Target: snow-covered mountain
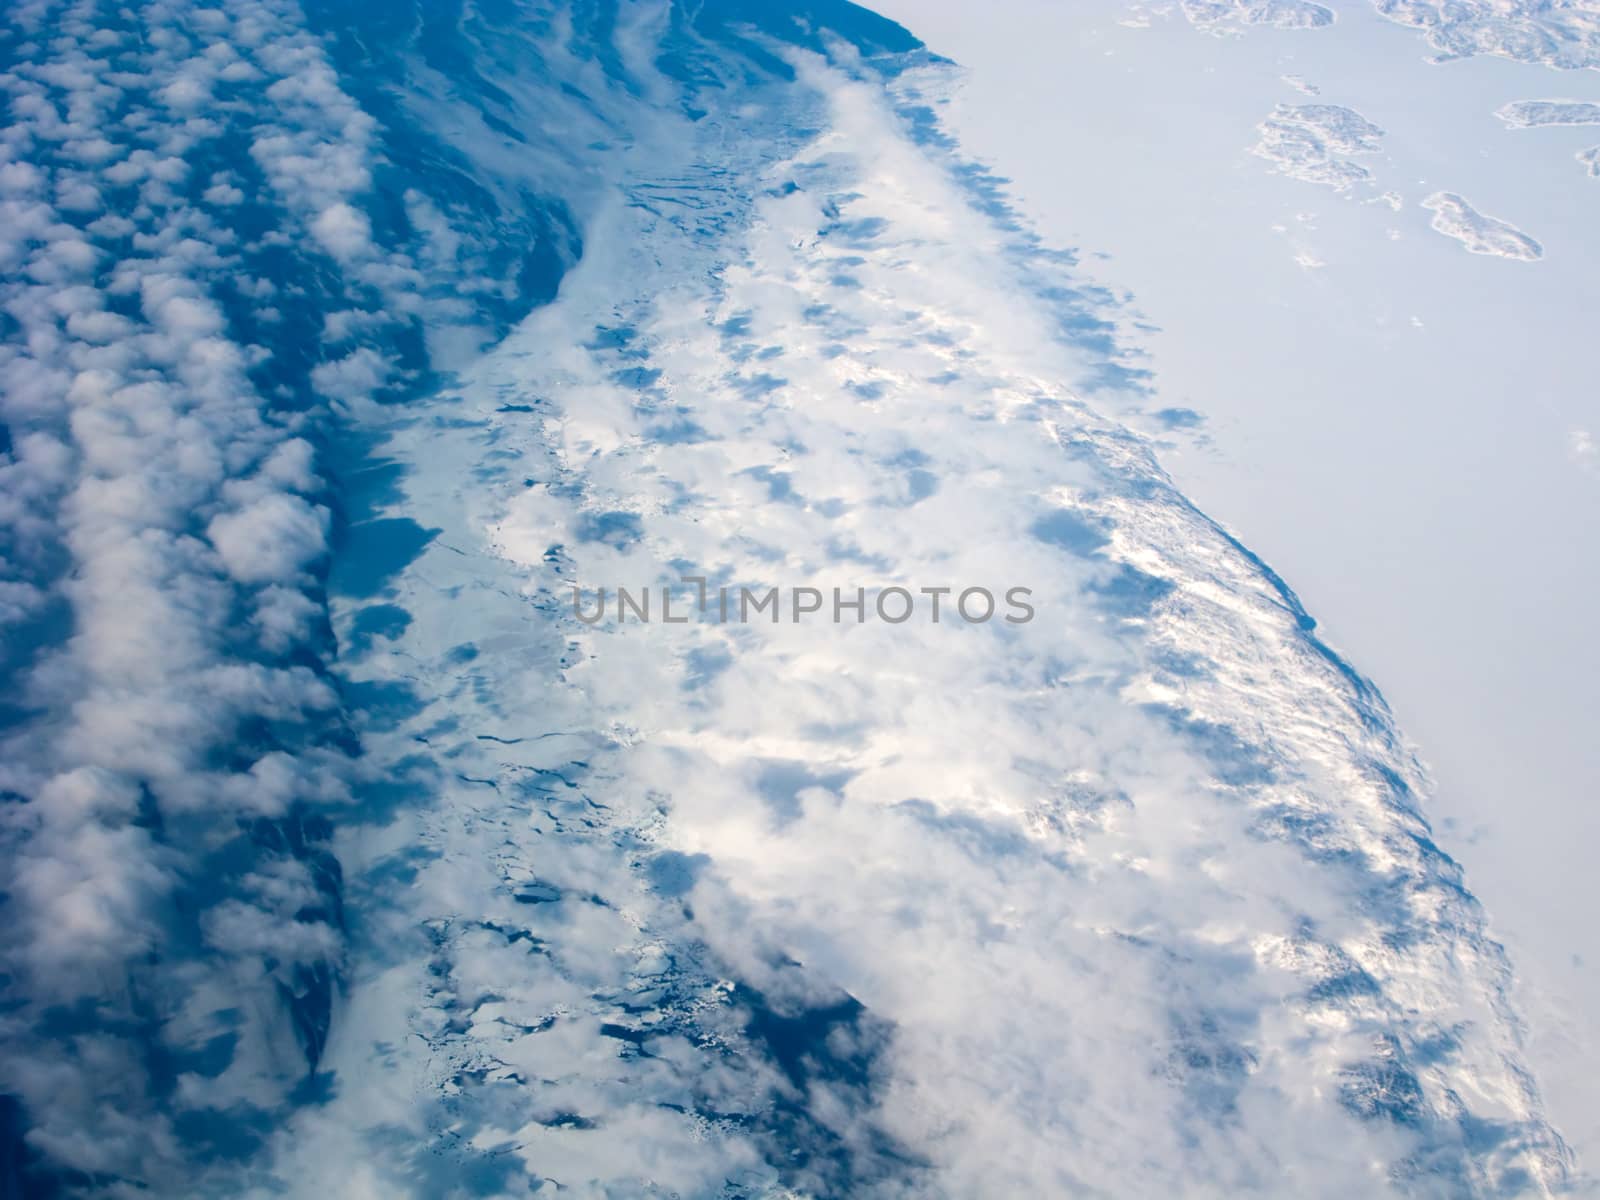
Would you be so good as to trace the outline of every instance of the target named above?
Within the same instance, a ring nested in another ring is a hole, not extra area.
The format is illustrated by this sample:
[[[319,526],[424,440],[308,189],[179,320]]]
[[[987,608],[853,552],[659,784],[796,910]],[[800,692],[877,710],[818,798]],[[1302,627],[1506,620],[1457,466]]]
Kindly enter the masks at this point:
[[[1563,1190],[1571,1164],[1521,1060],[1506,960],[1423,813],[1427,785],[1373,686],[1326,647],[1285,582],[1173,488],[1145,439],[1105,416],[1101,400],[1150,387],[1116,336],[1125,300],[1031,236],[997,181],[967,161],[936,118],[949,69],[900,27],[843,2],[102,3],[19,4],[4,35],[2,616],[5,621],[2,1196],[606,1196],[1535,1195]],[[619,589],[654,597],[653,616],[585,611]],[[963,592],[1027,598],[976,620]]]

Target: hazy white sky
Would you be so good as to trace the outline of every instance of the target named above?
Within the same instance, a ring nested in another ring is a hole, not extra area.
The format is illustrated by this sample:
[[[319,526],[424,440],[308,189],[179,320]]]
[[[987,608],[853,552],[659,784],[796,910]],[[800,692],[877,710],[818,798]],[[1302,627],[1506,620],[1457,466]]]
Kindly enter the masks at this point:
[[[1124,331],[1151,353],[1160,407],[1194,408],[1206,419],[1194,434],[1176,433],[1163,461],[1189,495],[1285,576],[1332,641],[1383,689],[1437,778],[1430,810],[1444,847],[1461,861],[1523,978],[1518,997],[1553,1117],[1582,1154],[1600,1135],[1600,1112],[1581,1064],[1593,1061],[1600,1001],[1600,881],[1591,865],[1600,827],[1593,800],[1600,769],[1592,602],[1600,576],[1600,467],[1592,337],[1600,299],[1600,187],[1575,157],[1600,139],[1595,126],[1511,130],[1494,112],[1512,101],[1553,98],[1600,100],[1600,75],[1485,58],[1433,65],[1419,36],[1349,2],[1327,29],[1200,31],[1176,13],[1141,14],[1125,0],[1001,0],[981,7],[949,0],[880,0],[872,5],[969,70],[945,117],[967,151],[1003,175],[1047,244],[1075,248],[1102,283],[1129,290],[1155,332]],[[1347,106],[1383,130],[1375,151],[1352,156],[1372,177],[1342,193],[1251,152],[1277,105]],[[1478,214],[1507,221],[1543,247],[1536,262],[1475,253],[1431,227],[1436,212],[1422,203],[1441,192],[1461,195]]]

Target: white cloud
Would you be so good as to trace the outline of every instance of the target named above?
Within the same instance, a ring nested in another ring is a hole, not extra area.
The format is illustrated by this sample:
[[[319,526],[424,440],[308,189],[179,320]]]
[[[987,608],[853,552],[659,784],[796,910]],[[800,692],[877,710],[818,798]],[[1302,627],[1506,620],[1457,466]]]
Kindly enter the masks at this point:
[[[242,190],[223,180],[219,180],[206,189],[203,196],[207,203],[219,206],[232,206],[242,203],[245,197]]]
[[[383,354],[368,347],[360,347],[344,357],[318,366],[312,371],[312,382],[318,392],[331,398],[347,401],[368,398],[372,392],[384,386],[393,374],[393,367]]]
[[[257,598],[252,620],[259,631],[263,648],[272,653],[283,653],[307,641],[322,610],[313,600],[297,589],[279,586],[263,588]]]
[[[345,263],[371,253],[371,226],[365,214],[346,203],[341,202],[324,209],[311,224],[312,233],[327,252]]]
[[[220,514],[210,522],[207,532],[232,577],[244,583],[281,583],[294,581],[303,569],[326,550],[327,511],[311,506],[298,497],[274,493],[242,509]]]
[[[270,79],[226,42],[314,68],[321,50],[278,9],[242,0],[211,11],[151,6],[136,40],[64,12],[25,6],[12,15],[27,34],[0,80],[11,122],[0,135],[0,297],[12,322],[0,347],[0,414],[8,452],[0,456],[0,618],[52,636],[7,679],[8,697],[31,716],[0,734],[0,780],[28,803],[4,805],[8,890],[5,1074],[25,1106],[31,1145],[62,1170],[136,1179],[157,1192],[200,1190],[169,1117],[181,1103],[156,1096],[148,1077],[149,1054],[185,1054],[224,1034],[237,1046],[224,1074],[179,1088],[199,1105],[279,1107],[307,1067],[281,988],[305,991],[301,970],[329,973],[343,951],[337,920],[306,915],[307,902],[336,903],[313,886],[319,836],[301,823],[256,846],[244,832],[254,820],[304,822],[306,813],[349,804],[347,753],[318,745],[314,732],[337,720],[338,697],[324,676],[302,664],[326,619],[311,568],[325,552],[329,514],[300,495],[323,490],[300,415],[270,415],[249,374],[265,350],[237,344],[220,296],[252,277],[229,223],[242,190],[216,177],[198,206],[181,194],[197,142],[228,135],[244,146],[282,132],[290,116],[261,97]],[[80,1036],[57,1037],[40,1016],[54,1006],[94,1008],[105,1024]],[[307,140],[349,164],[366,153],[327,128],[294,121]],[[238,937],[226,962],[195,952],[181,927],[196,922],[213,937]],[[258,729],[279,747],[238,765],[241,729]],[[256,95],[220,105],[211,89],[217,79]],[[211,857],[229,847],[247,873],[216,872]],[[79,228],[113,194],[120,206]],[[230,1032],[217,1013],[249,1012]]]

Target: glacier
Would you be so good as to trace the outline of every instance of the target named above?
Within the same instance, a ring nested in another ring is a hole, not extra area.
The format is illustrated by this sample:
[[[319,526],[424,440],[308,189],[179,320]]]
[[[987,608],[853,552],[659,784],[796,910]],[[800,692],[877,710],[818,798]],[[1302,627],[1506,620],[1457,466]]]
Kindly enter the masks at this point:
[[[1173,487],[1149,439],[1106,415],[1111,398],[1153,391],[1146,365],[1117,339],[1128,299],[1034,235],[998,180],[968,159],[936,115],[951,69],[903,28],[845,2],[417,3],[36,1],[15,6],[5,42],[0,618],[5,622],[2,1196],[453,1196],[1538,1195],[1564,1191],[1576,1169],[1524,1063],[1507,959],[1425,816],[1428,783],[1374,685],[1326,645],[1286,582]],[[673,585],[688,575],[729,587],[1026,584],[1039,612],[1030,624],[598,624],[575,619],[570,589]]]

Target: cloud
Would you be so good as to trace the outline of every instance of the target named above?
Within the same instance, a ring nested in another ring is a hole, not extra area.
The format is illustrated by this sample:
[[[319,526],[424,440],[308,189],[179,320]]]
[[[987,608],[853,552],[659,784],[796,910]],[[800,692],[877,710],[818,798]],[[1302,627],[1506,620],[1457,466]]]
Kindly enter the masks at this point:
[[[313,507],[300,498],[279,493],[270,495],[244,508],[220,514],[211,521],[206,532],[232,576],[241,582],[253,584],[292,582],[308,564],[326,551],[327,511]]]
[[[366,398],[386,383],[392,375],[393,367],[382,353],[363,345],[342,358],[318,365],[311,373],[312,385],[324,396],[348,402]]]
[[[366,255],[371,249],[371,226],[365,215],[347,203],[337,203],[323,210],[311,224],[311,232],[323,248],[340,261],[347,262]]]
[[[230,302],[239,280],[262,282],[263,263],[233,225],[252,200],[232,180],[255,165],[237,160],[192,202],[187,158],[201,142],[226,137],[242,148],[283,133],[290,116],[262,98],[274,77],[244,56],[315,67],[316,41],[275,8],[246,1],[211,10],[151,6],[143,33],[30,6],[13,14],[30,35],[1,77],[11,121],[0,136],[0,261],[5,268],[0,404],[0,617],[21,634],[5,686],[15,705],[0,751],[7,892],[4,1070],[26,1126],[29,1160],[164,1191],[193,1191],[197,1148],[172,1133],[180,1094],[236,1111],[281,1109],[320,1052],[344,944],[335,863],[320,814],[350,805],[348,750],[324,743],[341,718],[339,696],[311,653],[327,627],[319,577],[331,517],[307,496],[325,490],[300,414],[276,411],[251,377],[279,348],[244,344]],[[185,1066],[219,1037],[232,1049],[174,1093],[151,1079],[152,1061]],[[326,162],[364,158],[333,129],[296,123]],[[50,1012],[96,1012],[95,1023],[62,1029]],[[231,943],[220,957],[196,933]]]
[[[227,207],[242,203],[244,199],[244,194],[242,190],[223,179],[219,178],[203,193],[203,199],[208,203],[216,206]]]

